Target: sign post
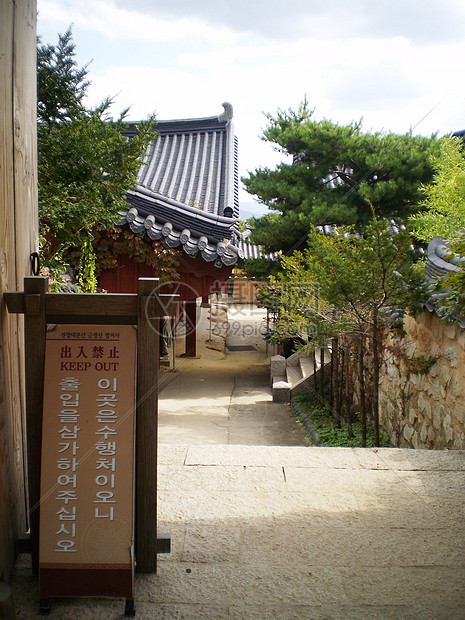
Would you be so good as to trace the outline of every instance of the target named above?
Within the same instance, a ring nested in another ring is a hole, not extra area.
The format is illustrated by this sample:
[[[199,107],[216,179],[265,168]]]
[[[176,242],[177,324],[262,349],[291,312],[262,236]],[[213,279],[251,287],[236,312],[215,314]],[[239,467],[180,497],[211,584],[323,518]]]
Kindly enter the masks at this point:
[[[133,533],[134,479],[136,332],[133,326],[78,325],[56,325],[47,333],[45,362],[41,484],[39,572],[41,597],[88,595],[133,597],[134,568]]]
[[[157,409],[160,318],[174,315],[179,296],[159,294],[159,280],[154,278],[139,279],[138,294],[76,294],[48,293],[48,278],[27,277],[24,283],[24,292],[3,294],[9,312],[25,314],[26,372],[26,418],[28,437],[28,466],[30,538],[33,571],[40,574],[41,610],[49,609],[48,597],[71,596],[117,596],[126,598],[126,614],[134,615],[133,588],[134,564],[138,572],[156,572],[156,553],[167,551],[166,538],[158,540],[156,518]],[[133,522],[134,495],[136,508],[135,529]],[[132,551],[135,537],[135,559]]]

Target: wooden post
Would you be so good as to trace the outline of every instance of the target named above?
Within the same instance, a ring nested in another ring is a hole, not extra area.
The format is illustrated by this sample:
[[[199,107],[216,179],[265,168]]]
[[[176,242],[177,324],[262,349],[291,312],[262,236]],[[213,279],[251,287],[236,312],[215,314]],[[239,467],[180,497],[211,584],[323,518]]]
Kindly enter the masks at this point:
[[[148,306],[147,301],[158,285],[158,279],[150,278],[140,278],[138,283],[137,387],[136,396],[137,401],[136,418],[136,571],[142,573],[156,572],[157,562],[157,453],[158,428],[158,376],[159,354],[159,334],[160,318],[148,316],[147,310]]]
[[[196,314],[197,310],[196,299],[192,300],[185,301],[186,332],[186,348],[185,352],[187,357],[196,357],[197,353],[196,347],[197,331],[197,318]]]
[[[15,541],[27,528],[24,461],[25,443],[23,345],[23,317],[7,315],[3,301],[3,294],[21,287],[23,277],[30,273],[29,256],[38,246],[37,178],[36,171],[36,45],[36,0],[3,0],[0,4],[0,187],[0,576],[7,577],[13,565]]]
[[[39,564],[39,534],[41,450],[42,431],[43,391],[45,355],[46,323],[46,307],[45,298],[48,288],[48,277],[26,277],[24,281],[25,305],[25,371],[27,379],[26,386],[26,413],[29,499],[29,510],[32,563],[33,572],[37,575]]]

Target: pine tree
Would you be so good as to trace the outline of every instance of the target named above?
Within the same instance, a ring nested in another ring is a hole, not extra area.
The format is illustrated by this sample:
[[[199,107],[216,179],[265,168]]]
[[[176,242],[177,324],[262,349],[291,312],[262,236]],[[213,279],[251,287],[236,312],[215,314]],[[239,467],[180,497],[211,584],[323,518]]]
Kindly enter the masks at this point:
[[[282,251],[287,254],[306,246],[307,234],[312,225],[331,224],[365,226],[372,217],[371,205],[376,205],[376,217],[394,218],[399,223],[405,222],[409,215],[417,210],[421,199],[420,184],[430,182],[433,174],[430,155],[438,152],[438,141],[435,136],[428,138],[409,134],[401,135],[380,132],[364,134],[360,121],[343,127],[327,120],[313,121],[313,113],[305,101],[297,110],[279,111],[275,116],[267,115],[268,124],[263,133],[263,138],[286,156],[288,161],[280,164],[273,170],[261,167],[242,180],[248,190],[273,211],[254,222],[253,242],[263,245],[267,251]]]

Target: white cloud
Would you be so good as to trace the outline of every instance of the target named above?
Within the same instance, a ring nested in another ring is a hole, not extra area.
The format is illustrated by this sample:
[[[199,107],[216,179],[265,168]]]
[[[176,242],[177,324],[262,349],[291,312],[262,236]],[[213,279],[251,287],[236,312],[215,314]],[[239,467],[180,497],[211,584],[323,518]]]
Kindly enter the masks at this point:
[[[258,33],[276,40],[293,38],[297,36],[310,36],[318,39],[325,38],[330,31],[334,37],[342,39],[367,35],[385,38],[405,36],[418,43],[430,43],[434,41],[448,41],[462,37],[465,18],[465,7],[462,0],[335,0],[331,2],[292,0],[238,0],[232,2],[212,0],[158,0],[132,0],[131,7],[145,14],[155,14],[174,18],[181,14],[190,18],[197,17],[211,24],[223,24],[237,31]],[[126,7],[126,0],[114,0],[115,5]]]
[[[163,18],[153,13],[144,13],[131,9],[117,7],[114,3],[107,0],[93,0],[91,4],[86,0],[73,0],[65,5],[59,0],[39,0],[40,17],[42,21],[61,22],[66,21],[74,24],[86,30],[98,33],[111,42],[134,41],[148,41],[152,42],[177,41],[187,40],[197,44],[203,40],[218,43],[231,43],[240,36],[227,26],[214,26],[199,18],[178,17],[174,18]]]
[[[334,0],[330,3],[289,0],[285,3],[274,0],[237,0],[233,3],[208,0],[133,0],[130,4],[119,0],[39,0],[39,33],[49,37],[45,42],[56,42],[56,32],[62,32],[72,23],[79,59],[96,58],[89,71],[91,101],[96,104],[106,96],[118,94],[114,112],[131,106],[131,119],[142,119],[155,110],[160,119],[211,116],[221,113],[221,101],[230,100],[235,110],[234,122],[239,139],[240,174],[266,164],[273,166],[279,157],[259,137],[266,122],[263,112],[275,113],[278,108],[296,107],[306,95],[311,107],[316,107],[315,119],[328,118],[341,125],[362,118],[365,129],[405,132],[414,127],[414,132],[427,134],[437,130],[441,134],[465,127],[465,88],[462,84],[460,60],[465,57],[465,3],[460,0]]]

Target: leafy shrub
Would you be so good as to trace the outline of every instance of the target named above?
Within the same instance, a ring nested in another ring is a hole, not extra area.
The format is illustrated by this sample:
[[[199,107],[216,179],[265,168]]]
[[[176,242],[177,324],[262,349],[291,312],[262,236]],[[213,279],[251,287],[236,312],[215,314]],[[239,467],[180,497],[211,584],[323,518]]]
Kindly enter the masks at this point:
[[[306,394],[302,394],[295,397],[295,400],[303,412],[305,413],[318,434],[318,440],[322,447],[351,447],[353,448],[361,446],[361,424],[359,420],[352,421],[353,438],[349,437],[347,426],[345,421],[341,421],[341,427],[336,426],[336,425],[329,407],[320,403],[310,395]],[[375,447],[373,432],[371,428],[367,428],[367,447]],[[380,446],[385,447],[390,447],[389,439],[381,433],[380,436]]]

